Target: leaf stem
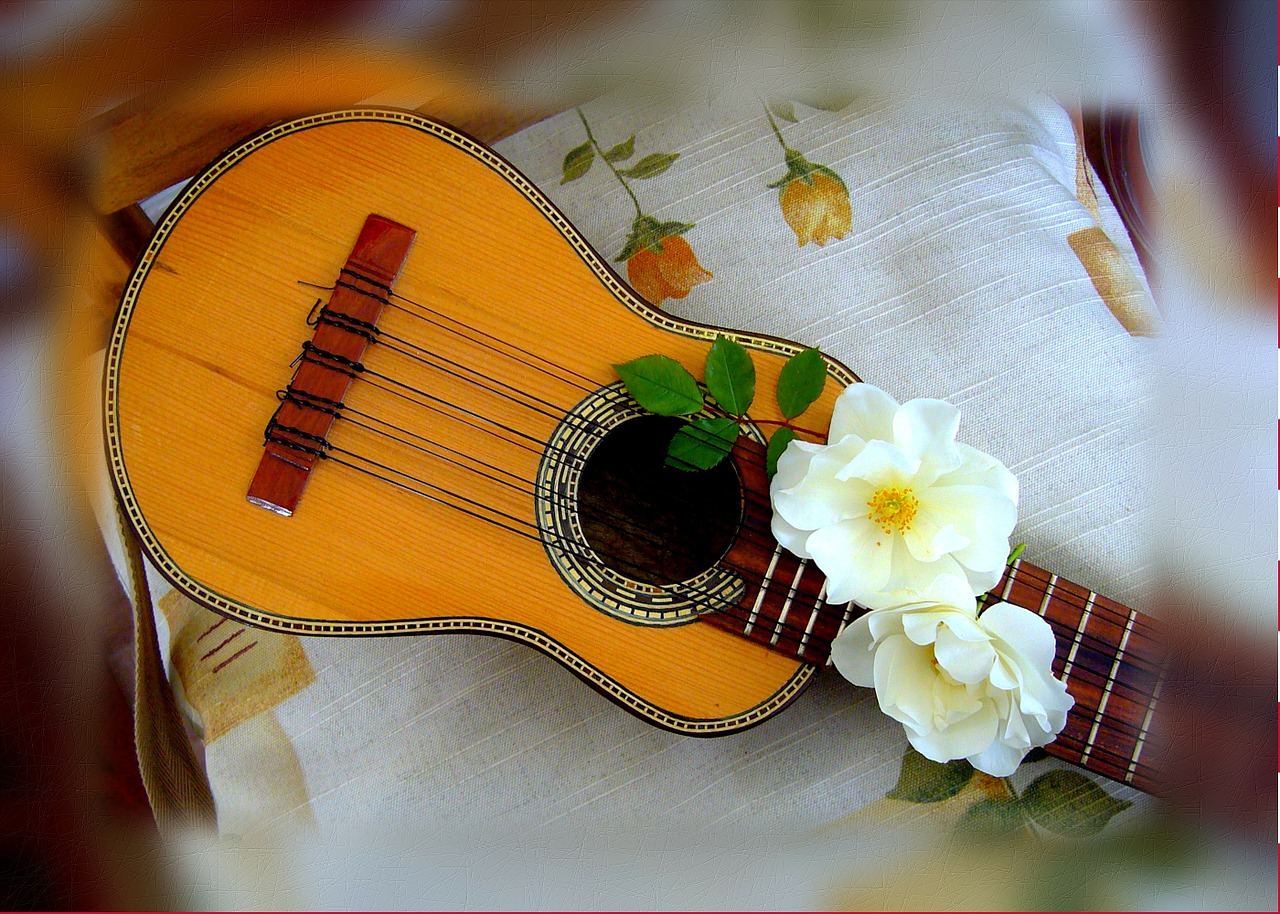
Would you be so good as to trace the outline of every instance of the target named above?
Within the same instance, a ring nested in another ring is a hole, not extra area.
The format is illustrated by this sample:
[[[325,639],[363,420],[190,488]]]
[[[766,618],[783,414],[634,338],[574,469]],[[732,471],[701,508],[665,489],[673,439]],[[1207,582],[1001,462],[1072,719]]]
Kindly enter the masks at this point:
[[[821,432],[796,425],[789,421],[753,419],[752,422],[757,425],[773,425],[790,428],[794,431],[808,434],[820,439],[826,437]]]
[[[773,132],[784,151],[784,153],[789,155],[795,152],[787,144],[766,102],[761,98],[761,103]]]
[[[583,125],[590,142],[601,159],[606,164],[627,193],[635,206],[638,218],[644,215],[637,198],[625,180],[611,162],[608,160],[593,134],[588,122],[580,107],[574,107]]]

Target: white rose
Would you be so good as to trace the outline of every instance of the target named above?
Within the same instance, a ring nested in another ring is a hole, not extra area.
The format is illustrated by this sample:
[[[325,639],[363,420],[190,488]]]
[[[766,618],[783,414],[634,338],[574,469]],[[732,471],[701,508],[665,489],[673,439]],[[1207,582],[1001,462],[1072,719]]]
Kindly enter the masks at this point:
[[[972,612],[951,606],[927,603],[873,611],[861,616],[833,643],[831,656],[839,672],[855,684],[875,687],[881,710],[903,724],[912,747],[937,763],[965,758],[977,769],[993,776],[1009,776],[1031,748],[1046,745],[1062,730],[1074,699],[1067,693],[1065,684],[1051,675],[1056,642],[1048,622],[1028,610],[1005,603],[995,604],[976,618]]]
[[[834,603],[853,601],[872,609],[927,599],[963,606],[974,606],[974,595],[990,590],[1000,579],[1010,547],[1008,539],[1016,521],[1018,490],[1016,478],[996,459],[955,440],[960,418],[956,408],[941,400],[919,399],[900,405],[879,388],[860,382],[844,391],[835,404],[827,446],[793,440],[782,454],[770,490],[774,510],[772,528],[777,541],[796,555],[813,560],[827,576],[827,599]]]

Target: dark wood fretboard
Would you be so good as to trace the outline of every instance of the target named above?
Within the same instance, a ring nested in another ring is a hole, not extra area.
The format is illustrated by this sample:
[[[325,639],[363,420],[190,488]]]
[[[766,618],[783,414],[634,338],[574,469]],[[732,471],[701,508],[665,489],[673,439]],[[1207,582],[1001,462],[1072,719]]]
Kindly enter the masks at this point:
[[[1063,731],[1045,750],[1051,754],[1116,781],[1156,793],[1157,751],[1150,738],[1163,679],[1164,654],[1156,620],[1028,562],[1017,559],[983,602],[986,607],[1002,601],[1034,611],[1046,619],[1054,631],[1057,647],[1053,673],[1064,680],[1075,702]],[[831,642],[865,610],[855,604],[825,603],[825,578],[815,564],[794,557],[775,542],[769,529],[769,506],[761,462],[744,453],[737,461],[748,493],[766,493],[763,498],[748,494],[741,535],[725,559],[748,580],[745,594],[730,611],[708,614],[704,620],[795,658],[819,665],[829,665]]]

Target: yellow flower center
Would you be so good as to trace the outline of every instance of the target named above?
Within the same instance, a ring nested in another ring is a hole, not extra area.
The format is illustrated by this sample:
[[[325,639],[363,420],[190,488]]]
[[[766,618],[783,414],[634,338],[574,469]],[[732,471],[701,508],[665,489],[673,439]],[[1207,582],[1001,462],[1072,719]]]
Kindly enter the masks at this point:
[[[902,533],[909,529],[919,507],[919,502],[909,487],[891,487],[878,490],[867,503],[870,510],[868,518],[878,525],[885,534]]]

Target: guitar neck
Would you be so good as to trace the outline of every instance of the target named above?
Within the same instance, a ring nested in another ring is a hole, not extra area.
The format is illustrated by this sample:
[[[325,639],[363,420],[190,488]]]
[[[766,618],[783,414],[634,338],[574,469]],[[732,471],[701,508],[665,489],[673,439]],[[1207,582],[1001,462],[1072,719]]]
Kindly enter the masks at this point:
[[[1150,793],[1155,791],[1157,766],[1149,738],[1162,684],[1163,652],[1156,620],[1021,559],[1012,563],[986,602],[998,599],[1036,611],[1050,623],[1058,646],[1052,671],[1065,681],[1075,701],[1064,729],[1046,749],[1048,753],[1106,777]]]
[[[1019,558],[1008,567],[997,586],[982,600],[987,606],[1002,601],[1034,611],[1046,619],[1054,632],[1057,649],[1053,669],[1075,700],[1064,729],[1045,751],[1113,780],[1153,793],[1157,767],[1149,738],[1162,683],[1163,653],[1155,620]],[[730,611],[706,614],[704,620],[799,660],[829,666],[831,642],[865,610],[854,604],[826,604],[824,575],[813,563],[796,558],[777,544],[770,533],[767,495],[748,501],[741,535],[726,558],[751,579],[742,598]],[[748,491],[768,493],[759,462],[739,461]]]

